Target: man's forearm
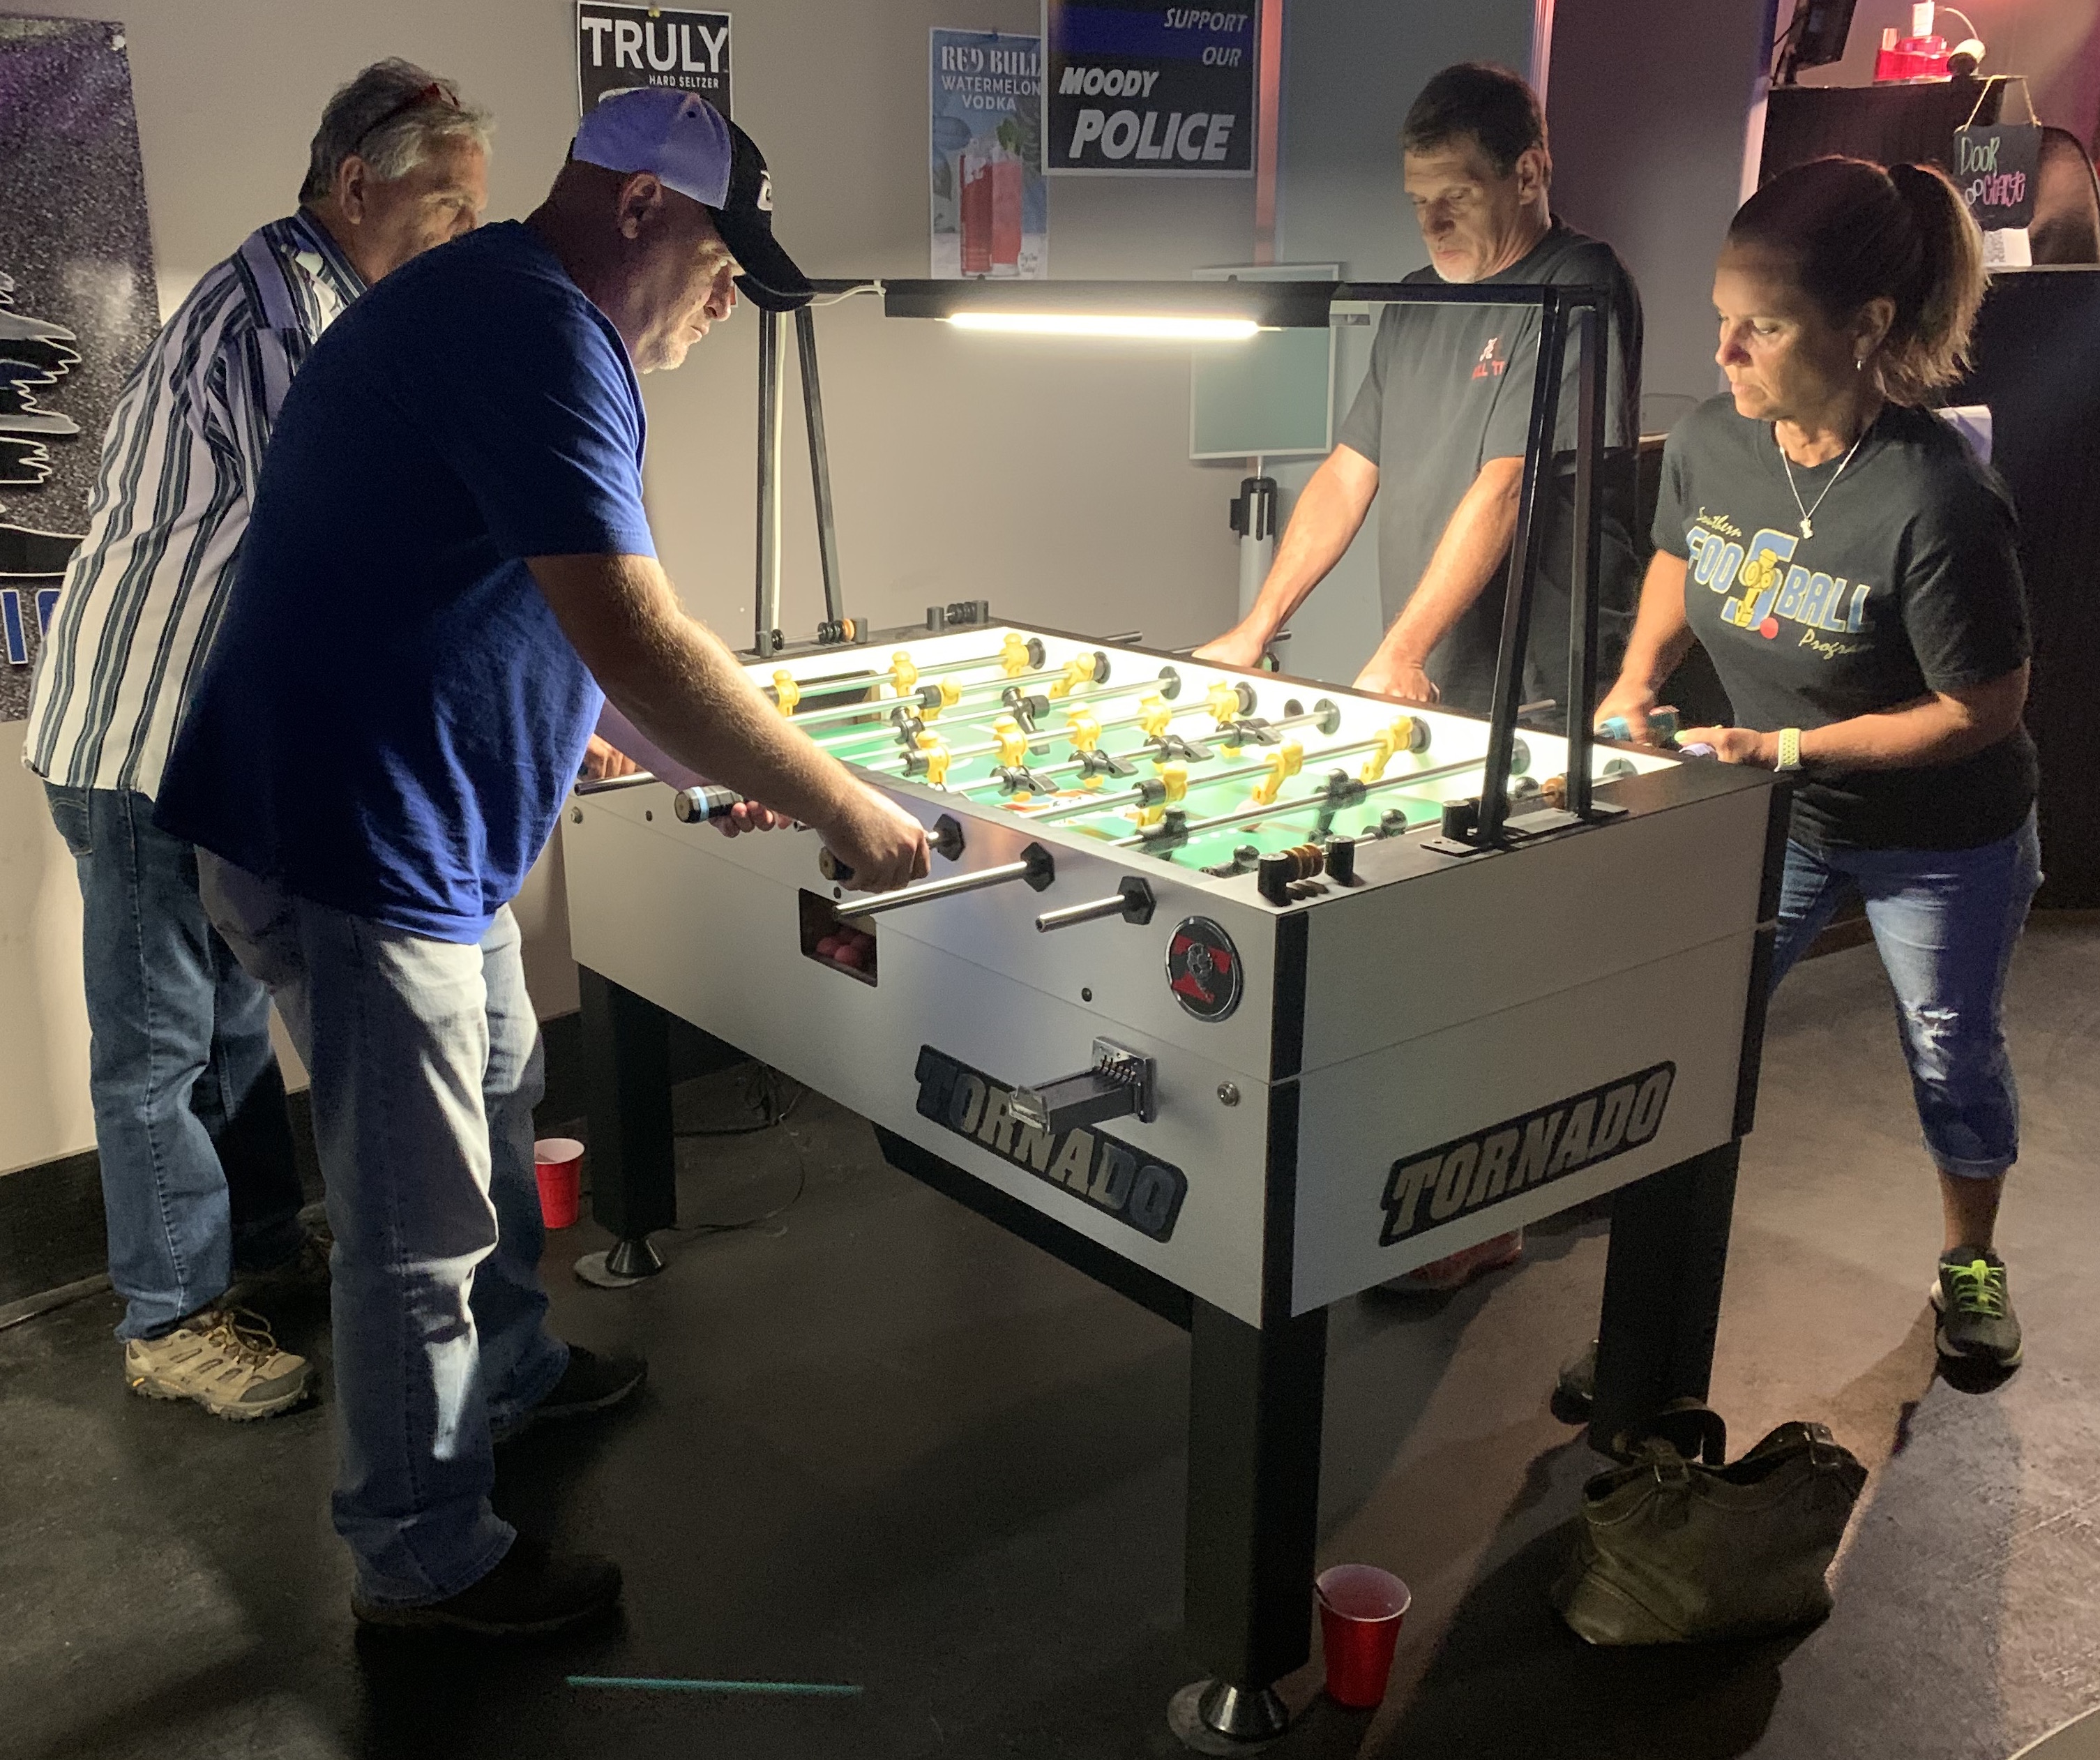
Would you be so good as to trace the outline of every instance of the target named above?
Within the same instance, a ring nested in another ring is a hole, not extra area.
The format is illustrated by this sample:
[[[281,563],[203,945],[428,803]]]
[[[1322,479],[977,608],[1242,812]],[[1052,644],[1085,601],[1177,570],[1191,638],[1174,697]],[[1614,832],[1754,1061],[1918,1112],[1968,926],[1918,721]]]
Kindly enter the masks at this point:
[[[1404,610],[1388,632],[1379,652],[1389,660],[1418,668],[1493,579],[1507,558],[1515,531],[1522,476],[1522,459],[1489,460],[1453,514],[1427,567]]]
[[[1360,527],[1376,487],[1376,470],[1365,461],[1355,461],[1347,472],[1335,462],[1323,463],[1300,494],[1268,573],[1249,616],[1266,639],[1273,637],[1345,554]]]
[[[819,823],[835,809],[852,783],[845,768],[783,720],[717,637],[682,611],[662,571],[651,558],[537,558],[532,566],[573,645],[614,704],[669,756],[709,778],[798,819]],[[597,615],[571,615],[588,593]]]

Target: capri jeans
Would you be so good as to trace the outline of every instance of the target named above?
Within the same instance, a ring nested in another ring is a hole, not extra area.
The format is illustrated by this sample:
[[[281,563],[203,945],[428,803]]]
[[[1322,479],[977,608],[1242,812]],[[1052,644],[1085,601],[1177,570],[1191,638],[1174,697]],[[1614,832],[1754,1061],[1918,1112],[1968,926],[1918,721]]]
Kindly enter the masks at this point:
[[[1966,849],[1818,849],[1790,840],[1786,851],[1772,978],[1775,988],[1848,896],[1860,897],[1879,954],[1895,992],[1898,1025],[1926,1147],[1938,1168],[1955,1177],[1995,1178],[2011,1167],[2018,1153],[2018,1098],[2002,1030],[2002,1001],[2009,963],[2041,876],[2036,824],[2032,811],[2019,830],[2001,840]]]

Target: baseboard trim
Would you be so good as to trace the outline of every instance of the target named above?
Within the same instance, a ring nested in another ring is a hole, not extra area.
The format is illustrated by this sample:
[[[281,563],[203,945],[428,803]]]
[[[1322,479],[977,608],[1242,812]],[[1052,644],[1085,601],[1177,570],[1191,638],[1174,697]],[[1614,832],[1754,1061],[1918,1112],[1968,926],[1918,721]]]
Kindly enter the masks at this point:
[[[99,1158],[90,1150],[19,1170],[0,1179],[0,1306],[7,1306],[80,1281],[104,1269],[106,1256]]]
[[[0,1332],[77,1300],[106,1291],[111,1287],[108,1274],[99,1273],[52,1290],[0,1304]]]

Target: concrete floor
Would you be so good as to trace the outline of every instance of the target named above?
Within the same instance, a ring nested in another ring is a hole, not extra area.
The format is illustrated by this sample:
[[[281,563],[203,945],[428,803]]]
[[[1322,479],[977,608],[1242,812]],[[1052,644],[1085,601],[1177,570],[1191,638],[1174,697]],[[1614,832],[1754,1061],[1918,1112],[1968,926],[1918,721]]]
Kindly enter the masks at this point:
[[[686,1146],[688,1220],[752,1215],[807,1187],[786,1215],[757,1230],[668,1240],[669,1273],[616,1296],[579,1287],[567,1264],[604,1239],[586,1226],[556,1237],[548,1264],[559,1326],[583,1342],[646,1348],[654,1366],[644,1403],[590,1435],[547,1435],[505,1453],[501,1502],[529,1528],[620,1556],[629,1585],[623,1625],[588,1639],[508,1651],[359,1638],[347,1617],[347,1560],[325,1521],[332,1452],[324,1409],[241,1427],[124,1393],[108,1299],[90,1299],[0,1334],[0,1753],[11,1757],[732,1755],[742,1759],[1171,1756],[1164,1701],[1190,1673],[1177,1643],[1185,1342],[1171,1329],[880,1165],[861,1123],[813,1096],[780,1131]],[[1350,1302],[1333,1317],[1322,1559],[1383,1564],[1415,1590],[1388,1700],[1377,1714],[1344,1714],[1317,1696],[1317,1665],[1288,1685],[1308,1714],[1273,1755],[1691,1760],[1739,1755],[2001,1760],[2100,1700],[2100,1312],[2086,1304],[2100,1202],[2089,1167],[2100,1135],[2100,922],[2039,920],[2017,959],[2011,1013],[2027,1140],[2002,1235],[2030,1344],[2025,1368],[1981,1396],[1936,1379],[1925,1301],[1939,1227],[1878,965],[1864,948],[1802,968],[1775,1004],[1759,1127],[1746,1156],[1714,1395],[1739,1451],[1782,1418],[1821,1418],[1873,1468],[1823,1627],[1789,1641],[1668,1653],[1589,1652],[1560,1627],[1544,1600],[1591,1457],[1546,1410],[1554,1367],[1593,1319],[1606,1243],[1595,1221],[1534,1233],[1529,1265],[1441,1303]],[[741,1700],[574,1690],[569,1673],[831,1681],[864,1686],[852,1699]],[[737,1096],[720,1077],[680,1096],[691,1122],[729,1117]],[[311,1318],[287,1335],[325,1354]]]

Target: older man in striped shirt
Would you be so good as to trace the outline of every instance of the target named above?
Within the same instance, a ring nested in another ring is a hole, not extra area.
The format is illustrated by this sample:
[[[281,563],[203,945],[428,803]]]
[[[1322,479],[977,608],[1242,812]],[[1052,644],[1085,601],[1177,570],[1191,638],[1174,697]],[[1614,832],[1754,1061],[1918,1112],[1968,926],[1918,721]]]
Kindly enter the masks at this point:
[[[201,279],[133,372],[106,434],[89,530],[39,655],[25,760],[45,779],[53,818],[75,857],[84,903],[86,995],[92,1036],[91,1082],[112,1283],[127,1304],[120,1327],[127,1383],[152,1397],[191,1400],[229,1419],[268,1417],[296,1405],[309,1391],[311,1367],[225,1299],[237,1276],[321,1271],[298,1222],[301,1194],[263,987],[241,970],[199,902],[195,851],[152,823],[162,770],[232,580],[267,439],[291,381],[324,328],[369,285],[417,254],[473,228],[485,203],[488,115],[421,68],[395,59],[368,67],[333,95],[324,112],[295,214],[262,227]]]

